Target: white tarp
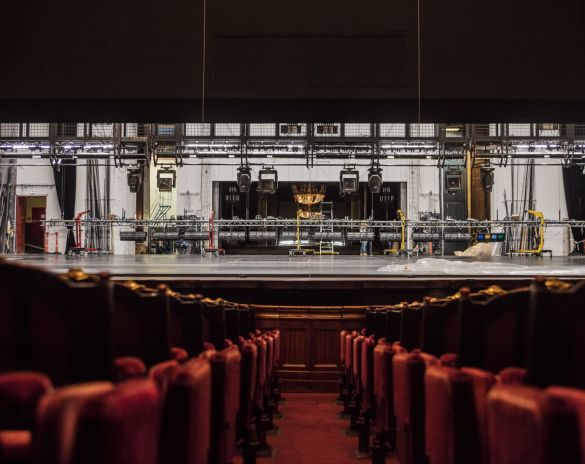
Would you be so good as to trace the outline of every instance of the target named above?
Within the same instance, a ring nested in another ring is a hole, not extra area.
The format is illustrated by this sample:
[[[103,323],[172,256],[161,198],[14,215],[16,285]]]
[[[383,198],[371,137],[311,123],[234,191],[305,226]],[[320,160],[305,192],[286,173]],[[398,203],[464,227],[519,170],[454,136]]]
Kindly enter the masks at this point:
[[[475,260],[471,260],[467,261],[435,258],[425,258],[398,264],[392,264],[378,268],[377,271],[392,274],[439,275],[526,275],[536,276],[538,275],[573,276],[575,275],[580,276],[585,275],[585,266],[575,266],[568,265],[562,266],[558,266],[552,269],[548,267],[540,267],[537,262],[533,265],[523,265],[510,263]],[[538,260],[541,258],[533,258]]]

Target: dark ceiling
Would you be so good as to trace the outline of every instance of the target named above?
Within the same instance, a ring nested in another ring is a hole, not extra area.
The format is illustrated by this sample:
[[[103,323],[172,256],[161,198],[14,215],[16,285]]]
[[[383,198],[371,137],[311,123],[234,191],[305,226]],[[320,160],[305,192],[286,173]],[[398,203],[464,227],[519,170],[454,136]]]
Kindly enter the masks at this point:
[[[418,119],[417,1],[413,0],[294,0],[207,0],[205,120],[212,121],[275,121],[279,120],[377,122],[412,122]],[[5,0],[0,3],[2,57],[0,77],[0,119],[6,121],[201,121],[203,29],[203,0],[175,0],[168,2],[149,0],[101,0],[97,2],[65,0]],[[489,2],[421,0],[421,36],[420,61],[422,122],[507,122],[524,121],[585,122],[585,3],[581,0],[546,1],[494,0]]]

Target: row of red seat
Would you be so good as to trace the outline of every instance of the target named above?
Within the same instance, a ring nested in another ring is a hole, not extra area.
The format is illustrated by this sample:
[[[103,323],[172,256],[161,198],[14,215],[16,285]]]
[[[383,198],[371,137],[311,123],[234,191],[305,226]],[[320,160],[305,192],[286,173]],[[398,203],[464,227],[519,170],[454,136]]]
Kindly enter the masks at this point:
[[[507,291],[494,287],[475,293],[463,288],[457,295],[441,299],[425,298],[423,302],[370,309],[366,328],[360,333],[342,331],[340,335],[341,361],[345,368],[339,397],[344,403],[344,413],[351,419],[349,429],[359,434],[358,451],[361,455],[370,453],[375,464],[384,463],[387,450],[395,452],[400,464],[447,464],[585,463],[585,391],[583,361],[585,350],[585,282],[573,284],[536,279],[530,287]]]
[[[277,330],[262,333],[254,328],[254,307],[217,300],[207,300],[197,295],[181,295],[162,286],[154,290],[134,283],[113,284],[106,276],[94,276],[75,271],[56,277],[35,269],[0,263],[0,294],[4,303],[0,308],[0,322],[8,323],[16,332],[5,331],[0,350],[0,462],[21,463],[194,463],[225,464],[231,462],[236,444],[241,447],[245,463],[255,463],[256,455],[271,453],[265,434],[275,427],[273,418],[278,416],[278,403],[281,398],[277,373],[280,351],[280,334]],[[18,279],[26,276],[30,292],[24,293]],[[12,273],[10,280],[1,278]]]

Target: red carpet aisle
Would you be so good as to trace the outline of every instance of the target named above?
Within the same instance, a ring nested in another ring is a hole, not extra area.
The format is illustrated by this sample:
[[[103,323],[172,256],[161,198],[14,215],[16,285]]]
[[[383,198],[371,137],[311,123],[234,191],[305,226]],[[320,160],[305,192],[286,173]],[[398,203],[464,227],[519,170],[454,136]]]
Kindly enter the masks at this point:
[[[357,437],[349,437],[344,434],[349,421],[337,419],[337,414],[341,407],[334,402],[337,395],[333,394],[303,393],[285,393],[285,397],[288,402],[280,407],[284,417],[276,421],[281,430],[278,436],[269,436],[269,442],[277,452],[273,458],[258,458],[258,464],[355,464],[362,463],[367,464],[370,460],[358,460],[355,456],[355,451],[357,444]],[[393,464],[393,459],[387,459],[387,464]],[[237,464],[241,464],[241,457],[238,458]]]

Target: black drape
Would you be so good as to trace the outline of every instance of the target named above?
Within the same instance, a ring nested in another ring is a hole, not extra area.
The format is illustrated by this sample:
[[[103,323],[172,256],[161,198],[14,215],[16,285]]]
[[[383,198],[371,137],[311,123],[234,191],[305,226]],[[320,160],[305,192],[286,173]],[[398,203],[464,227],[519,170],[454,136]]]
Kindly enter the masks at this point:
[[[55,167],[53,168],[55,183],[59,205],[61,209],[62,219],[69,220],[74,219],[75,211],[76,181],[76,161],[75,164],[66,166]],[[68,226],[67,237],[66,252],[75,245],[75,240],[73,230],[73,226]]]
[[[585,176],[580,166],[569,166],[563,168],[563,181],[568,214],[569,219],[581,220],[585,220]],[[572,228],[573,238],[577,243],[574,251],[583,252],[584,248],[582,242],[585,236],[584,232],[582,228]]]

